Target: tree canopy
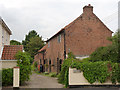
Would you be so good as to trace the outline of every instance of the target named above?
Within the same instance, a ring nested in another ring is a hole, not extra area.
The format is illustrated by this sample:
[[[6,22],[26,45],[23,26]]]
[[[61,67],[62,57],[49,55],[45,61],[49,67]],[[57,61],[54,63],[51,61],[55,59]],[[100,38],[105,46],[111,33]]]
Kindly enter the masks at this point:
[[[108,40],[112,41],[112,44],[108,46],[104,47],[99,47],[101,48],[96,49],[96,51],[95,51],[90,55],[91,61],[95,62],[98,61],[109,61],[113,62],[118,63],[120,62],[119,57],[120,59],[120,47],[119,49],[120,45],[119,41],[120,37],[119,39],[120,35],[120,33],[116,32],[118,33],[114,33],[116,34],[111,38]]]
[[[11,40],[10,43],[10,45],[22,45],[21,42],[20,42],[16,40]]]
[[[22,44],[24,45],[24,50],[27,51],[28,51],[28,49],[26,45],[28,44],[31,38],[35,37],[39,37],[39,36],[35,30],[33,30],[29,32],[28,35],[25,36],[25,40],[22,40]]]
[[[42,37],[39,36],[35,30],[33,30],[29,32],[27,36],[26,34],[25,40],[22,41],[23,46],[24,44],[24,48],[25,52],[27,52],[32,56],[30,57],[34,58],[34,55],[37,54],[38,50],[40,50],[44,45],[44,40],[43,42]]]
[[[44,46],[44,42],[41,37],[32,37],[29,42],[26,46],[28,50],[27,49],[28,54],[29,52],[31,56],[34,57],[34,55],[36,55],[38,51],[39,50]]]

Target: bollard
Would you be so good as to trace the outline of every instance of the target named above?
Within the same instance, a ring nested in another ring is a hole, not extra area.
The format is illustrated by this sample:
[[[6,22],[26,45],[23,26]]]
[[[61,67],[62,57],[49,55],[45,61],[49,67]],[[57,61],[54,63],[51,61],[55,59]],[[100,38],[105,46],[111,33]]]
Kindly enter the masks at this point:
[[[19,78],[20,74],[20,68],[18,67],[14,67],[13,70],[13,88],[17,88],[15,89],[19,88],[19,82],[20,76]]]

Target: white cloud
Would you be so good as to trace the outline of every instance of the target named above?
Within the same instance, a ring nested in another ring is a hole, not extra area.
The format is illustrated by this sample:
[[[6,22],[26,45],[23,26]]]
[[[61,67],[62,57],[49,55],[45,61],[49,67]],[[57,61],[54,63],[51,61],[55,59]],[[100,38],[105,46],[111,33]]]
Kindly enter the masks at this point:
[[[115,31],[117,28],[117,16],[112,14],[117,11],[117,4],[118,0],[96,0],[91,2],[91,0],[86,0],[82,1],[78,0],[1,0],[0,5],[0,14],[5,21],[13,32],[11,39],[16,39],[20,41],[24,39],[25,33],[26,35],[29,31],[34,29],[35,30],[41,35],[42,35],[44,39],[49,38],[54,34],[57,32],[66,25],[68,24],[76,18],[82,13],[82,10],[83,6],[84,6],[90,3],[90,4],[94,6],[94,13],[113,31]],[[114,19],[114,26],[112,20],[106,20],[107,17]]]

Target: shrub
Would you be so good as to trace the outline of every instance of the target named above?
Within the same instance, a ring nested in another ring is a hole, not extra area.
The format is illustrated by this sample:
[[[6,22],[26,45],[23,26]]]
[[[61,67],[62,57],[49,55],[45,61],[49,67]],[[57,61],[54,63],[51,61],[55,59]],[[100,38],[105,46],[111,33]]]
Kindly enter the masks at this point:
[[[37,69],[38,64],[35,60],[34,64],[34,68],[35,66]]]
[[[83,72],[84,77],[88,80],[88,82],[92,84],[93,83],[96,81],[101,82],[99,83],[104,83],[108,78],[111,79],[112,83],[120,82],[120,76],[119,78],[120,74],[120,64],[118,63],[114,63],[107,61],[92,62],[88,62],[84,61],[86,62],[73,62],[71,66],[72,68],[76,68],[82,70],[80,71],[84,71]]]
[[[120,65],[119,63],[115,63],[108,61],[104,61],[92,62],[91,63],[90,58],[82,59],[84,60],[80,61],[76,59],[72,58],[69,58],[65,60],[64,61],[62,65],[62,69],[58,76],[59,83],[61,83],[65,85],[66,88],[68,85],[68,79],[69,71],[69,67],[80,69],[83,73],[83,75],[87,80],[90,84],[91,84],[97,81],[101,83],[104,83],[107,79],[111,79],[112,83],[116,83],[119,82],[120,84]]]
[[[33,65],[34,71],[38,71],[38,63],[35,61]]]
[[[48,72],[44,72],[45,75],[49,75],[49,73]]]
[[[120,54],[119,56],[120,52],[120,43],[118,43],[120,40],[119,36],[120,38],[120,34],[116,33],[113,37],[108,40],[112,41],[112,44],[108,46],[104,47],[100,47],[97,49],[90,55],[91,61],[95,62],[100,61],[110,61],[114,63],[120,63]]]
[[[63,62],[62,66],[61,71],[58,76],[58,82],[64,84],[66,88],[68,85],[68,77],[69,71],[68,73],[69,69],[70,65],[71,67],[72,62],[77,61],[79,61],[75,59],[74,54],[73,56],[71,52],[69,55],[68,53],[68,59],[65,59]]]
[[[2,85],[4,86],[13,85],[13,69],[2,69]]]
[[[52,77],[57,77],[57,73],[54,72],[49,74],[51,78]]]
[[[110,61],[115,63],[119,62],[118,55],[118,46],[112,45],[105,47],[101,47],[99,48],[90,55],[90,57],[91,61],[95,62],[100,61]]]
[[[21,84],[30,79],[31,69],[30,59],[31,59],[29,55],[25,52],[19,52],[16,54],[16,58],[18,61],[17,62],[17,66],[21,67],[20,68],[20,84]]]

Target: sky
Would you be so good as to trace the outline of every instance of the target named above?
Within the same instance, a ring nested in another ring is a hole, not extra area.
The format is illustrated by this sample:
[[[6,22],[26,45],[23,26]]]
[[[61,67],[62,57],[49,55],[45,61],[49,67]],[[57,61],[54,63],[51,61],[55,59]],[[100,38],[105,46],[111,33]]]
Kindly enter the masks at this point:
[[[28,32],[32,30],[36,30],[40,36],[42,36],[44,40],[46,40],[52,36],[67,25],[82,14],[84,6],[90,4],[94,7],[94,12],[105,24],[111,31],[116,32],[118,28],[118,1],[120,0],[0,0],[0,15],[5,22],[8,26],[12,32],[11,39],[21,41],[25,39],[25,35],[29,33]]]

